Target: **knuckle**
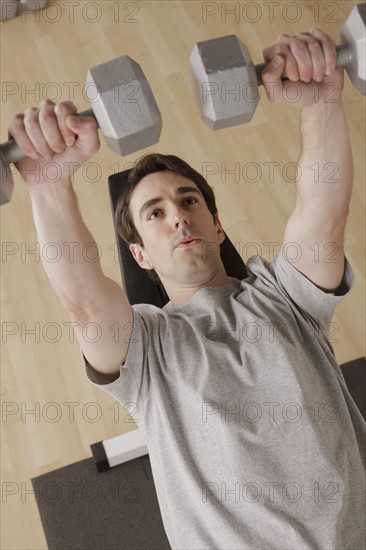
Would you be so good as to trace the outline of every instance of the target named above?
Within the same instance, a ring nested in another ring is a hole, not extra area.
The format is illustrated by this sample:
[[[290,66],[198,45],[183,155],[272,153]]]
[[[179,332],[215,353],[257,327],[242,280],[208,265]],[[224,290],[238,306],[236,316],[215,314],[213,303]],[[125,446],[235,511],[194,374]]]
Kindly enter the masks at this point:
[[[24,124],[24,116],[22,113],[18,113],[12,118],[10,124],[10,128],[16,128],[14,129],[22,128]]]
[[[38,118],[32,117],[26,117],[24,120],[24,124],[27,130],[33,130],[39,128],[39,122]]]
[[[54,107],[54,103],[48,99],[44,99],[41,103],[41,107],[39,111],[39,117],[42,122],[46,122],[47,121],[52,120],[53,116]]]
[[[38,110],[37,108],[33,107],[27,107],[29,108],[25,109],[24,114],[25,119],[29,119],[27,118],[33,117],[37,114]]]
[[[69,100],[62,100],[64,101],[60,101],[57,105],[62,106],[70,107],[70,106],[74,108],[75,108],[75,106],[73,102]]]
[[[278,44],[276,53],[279,54],[284,54],[288,53],[289,50],[287,45],[285,44]]]
[[[332,39],[327,35],[324,35],[324,36],[321,41],[322,41],[323,45],[328,46],[332,46],[334,44]]]
[[[44,107],[48,107],[54,105],[54,102],[51,100],[47,98],[44,98],[41,102],[40,104],[41,108]]]
[[[266,49],[267,59],[271,58],[276,55],[280,54],[281,55],[287,55],[289,51],[287,44],[281,43],[277,43],[279,44],[275,44],[273,48],[268,49],[268,52]]]
[[[41,123],[46,123],[50,122],[53,118],[52,113],[46,110],[41,110],[39,114],[39,119]]]
[[[309,41],[308,46],[310,51],[314,52],[320,49],[320,46],[318,42],[316,41]]]
[[[64,100],[66,101],[61,101],[56,104],[55,107],[55,112],[58,114],[60,114],[72,112],[76,109],[75,108],[74,104],[70,101]]]
[[[300,39],[296,37],[295,36],[292,40],[292,46],[298,49],[304,49],[306,46],[305,42]]]
[[[277,43],[273,45],[273,46],[265,48],[263,51],[263,57],[267,60],[278,54],[284,54],[288,53],[289,50],[287,44],[283,43]]]

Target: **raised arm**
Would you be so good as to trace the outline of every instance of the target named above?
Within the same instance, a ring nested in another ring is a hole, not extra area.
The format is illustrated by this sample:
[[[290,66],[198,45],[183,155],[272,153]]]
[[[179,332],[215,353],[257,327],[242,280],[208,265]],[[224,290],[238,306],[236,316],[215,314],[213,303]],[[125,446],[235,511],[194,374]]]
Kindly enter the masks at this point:
[[[302,148],[296,184],[296,204],[286,226],[283,245],[288,252],[287,259],[293,263],[294,267],[324,291],[333,292],[340,286],[344,271],[344,235],[352,188],[353,176],[352,156],[346,119],[342,99],[344,69],[335,69],[336,59],[335,45],[329,37],[317,29],[312,31],[291,37],[284,35],[280,36],[277,44],[264,51],[265,58],[273,63],[263,72],[263,78],[266,82],[267,92],[275,102],[286,102],[288,96],[293,101],[294,93],[299,98],[295,105],[302,105],[301,130]],[[289,77],[289,81],[281,81],[280,76],[284,72]],[[278,68],[273,65],[276,58],[279,62]]]
[[[38,241],[42,250],[47,243],[56,243],[60,254],[56,262],[51,262],[42,257],[43,266],[54,292],[68,314],[85,357],[95,369],[114,378],[118,375],[119,366],[125,359],[133,326],[132,309],[125,294],[119,285],[103,274],[95,241],[81,217],[71,179],[72,175],[99,147],[97,128],[94,119],[80,119],[72,117],[76,110],[74,106],[67,102],[56,105],[45,100],[38,109],[29,109],[13,118],[8,133],[31,158],[17,163],[17,168],[27,184],[31,199]]]

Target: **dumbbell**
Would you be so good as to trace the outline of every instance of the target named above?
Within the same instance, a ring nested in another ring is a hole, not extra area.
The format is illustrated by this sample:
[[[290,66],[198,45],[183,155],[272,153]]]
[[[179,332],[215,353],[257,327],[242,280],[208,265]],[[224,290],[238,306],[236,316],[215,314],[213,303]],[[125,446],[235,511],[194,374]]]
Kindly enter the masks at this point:
[[[19,0],[19,3],[24,6],[25,10],[28,11],[35,11],[42,10],[45,6],[46,5],[48,0]]]
[[[43,9],[47,3],[48,0],[0,0],[0,20],[3,21],[16,17],[19,13],[20,6],[24,6],[25,11],[31,11],[31,12]]]
[[[194,93],[200,109],[201,117],[211,129],[216,130],[249,122],[253,116],[260,97],[258,88],[261,83],[261,73],[267,64],[265,63],[254,66],[247,48],[236,35],[230,35],[197,43],[194,47],[189,60],[189,67]],[[341,45],[337,46],[337,67],[344,67],[351,81],[361,94],[366,95],[366,62],[365,25],[366,3],[355,5],[341,29]]]
[[[0,21],[5,21],[12,18],[17,16],[19,11],[19,5],[18,0],[0,0]]]
[[[128,56],[122,56],[89,69],[86,82],[85,92],[93,108],[78,114],[81,116],[94,117],[106,140],[107,144],[112,150],[121,155],[127,155],[154,144],[159,141],[162,125],[161,115],[149,84],[140,66]],[[13,139],[0,145],[0,205],[8,203],[11,199],[14,184],[9,164],[25,159],[27,155],[21,150]]]

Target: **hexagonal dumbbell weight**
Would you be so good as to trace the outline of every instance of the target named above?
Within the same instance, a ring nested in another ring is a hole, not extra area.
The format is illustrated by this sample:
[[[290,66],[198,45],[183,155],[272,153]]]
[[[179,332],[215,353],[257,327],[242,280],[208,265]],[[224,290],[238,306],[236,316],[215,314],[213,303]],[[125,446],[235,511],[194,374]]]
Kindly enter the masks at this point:
[[[216,130],[249,122],[252,118],[259,100],[258,86],[262,84],[260,75],[267,63],[254,65],[248,50],[235,34],[197,43],[194,48],[190,57],[189,66],[193,84],[194,93],[200,109],[202,119],[211,129]],[[344,67],[350,79],[354,85],[362,94],[366,96],[366,59],[365,24],[366,4],[355,5],[341,30],[341,45],[337,46],[337,67]]]
[[[152,145],[159,141],[162,125],[161,115],[149,84],[140,66],[128,56],[123,56],[92,68],[88,72],[86,86],[86,93],[92,105],[92,109],[79,113],[79,116],[90,116],[96,119],[109,147],[118,154],[126,155]],[[13,189],[13,181],[9,164],[25,159],[27,155],[21,150],[14,140],[10,140],[0,146],[0,205],[10,202]]]
[[[5,21],[17,16],[19,11],[19,4],[18,0],[0,0],[0,21]]]
[[[49,0],[19,0],[19,3],[25,7],[23,8],[27,11],[31,11],[31,12],[40,10],[44,8],[48,1]]]
[[[12,18],[17,16],[22,8],[26,11],[32,12],[43,9],[49,0],[0,0],[0,21],[4,21]]]

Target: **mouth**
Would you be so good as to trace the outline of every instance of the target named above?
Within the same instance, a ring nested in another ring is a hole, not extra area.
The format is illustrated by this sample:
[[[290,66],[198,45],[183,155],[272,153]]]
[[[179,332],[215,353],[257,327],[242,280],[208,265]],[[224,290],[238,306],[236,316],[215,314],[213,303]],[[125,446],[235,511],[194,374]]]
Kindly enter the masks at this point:
[[[176,248],[189,248],[194,246],[201,242],[201,239],[191,239],[191,240],[184,242],[178,245]]]

